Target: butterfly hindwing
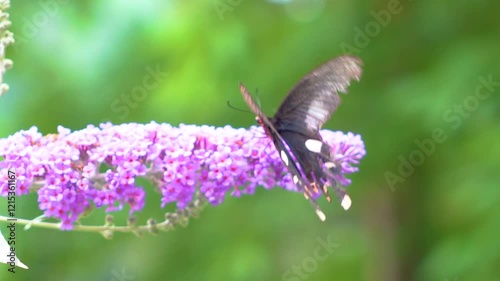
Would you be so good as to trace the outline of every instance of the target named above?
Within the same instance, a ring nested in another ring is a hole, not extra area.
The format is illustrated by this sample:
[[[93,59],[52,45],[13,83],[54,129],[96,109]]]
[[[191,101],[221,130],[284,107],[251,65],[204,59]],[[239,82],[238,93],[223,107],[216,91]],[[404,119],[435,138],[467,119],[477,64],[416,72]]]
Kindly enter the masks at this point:
[[[291,149],[291,153],[301,165],[302,172],[307,180],[308,184],[321,189],[321,191],[330,203],[331,199],[328,193],[328,187],[332,186],[343,208],[347,210],[350,206],[350,198],[344,188],[338,184],[335,177],[340,171],[340,165],[333,158],[330,152],[332,147],[325,143],[319,138],[310,138],[306,136],[289,131],[280,132],[280,134]]]
[[[301,161],[301,154],[297,154],[293,147],[293,142],[289,144],[286,140],[286,135],[277,134],[272,136],[271,137],[275,146],[280,154],[282,161],[286,166],[292,177],[292,181],[310,202],[315,209],[315,211],[319,218],[323,221],[327,218],[321,210],[316,201],[316,195],[320,192],[318,186],[315,182],[311,182],[306,172],[310,170],[309,163]],[[326,188],[321,191],[326,192],[327,198],[329,198]]]

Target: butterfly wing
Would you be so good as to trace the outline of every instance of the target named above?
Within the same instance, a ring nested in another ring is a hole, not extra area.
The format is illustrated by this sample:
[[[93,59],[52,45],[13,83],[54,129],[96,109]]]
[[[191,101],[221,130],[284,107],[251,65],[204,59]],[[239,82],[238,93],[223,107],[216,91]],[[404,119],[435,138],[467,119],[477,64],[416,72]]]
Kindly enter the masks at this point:
[[[291,91],[282,103],[277,112],[271,121],[276,127],[278,131],[284,129],[318,136],[318,132],[336,109],[340,103],[339,92],[345,93],[348,86],[353,79],[359,80],[362,72],[361,68],[362,62],[360,58],[353,56],[340,56],[329,61],[319,67],[304,77]]]
[[[291,151],[290,153],[294,158],[295,162],[299,164],[301,168],[300,182],[305,183],[303,190],[306,198],[311,197],[315,198],[318,193],[323,193],[329,203],[331,200],[328,191],[328,187],[332,186],[337,196],[342,207],[346,210],[350,208],[352,201],[344,187],[337,183],[336,177],[340,171],[340,164],[336,162],[330,152],[331,147],[319,139],[291,131],[283,131],[279,133],[282,138],[289,146]],[[292,171],[290,172],[294,175]]]
[[[317,185],[310,181],[308,175],[303,171],[310,170],[309,166],[311,163],[302,161],[302,155],[295,152],[294,145],[296,138],[292,143],[287,143],[284,136],[277,132],[276,134],[272,134],[271,138],[277,150],[280,154],[282,161],[292,176],[293,183],[297,186],[298,190],[302,192],[312,205],[321,221],[323,221],[327,218],[320,208],[316,201],[316,196],[319,192],[317,189]],[[270,126],[275,130],[272,124]]]
[[[301,166],[299,161],[292,151],[291,147],[287,143],[276,129],[269,119],[267,118],[244,85],[240,81],[240,91],[242,94],[244,99],[250,108],[257,116],[257,120],[263,128],[274,144],[283,162],[292,176],[292,180],[299,190],[303,192],[305,196],[313,206],[320,220],[324,221],[326,217],[317,204],[313,192],[309,189],[310,183]]]
[[[298,164],[297,160],[287,143],[276,129],[270,120],[266,117],[249,92],[244,85],[240,81],[240,90],[246,102],[250,108],[257,116],[257,120],[264,129],[269,138],[270,137],[279,153],[281,158],[284,163],[288,168],[292,174],[300,178],[306,178],[301,168]]]
[[[240,91],[245,101],[252,111],[256,114],[258,118],[263,118],[267,119],[266,115],[263,113],[260,107],[255,101],[250,93],[242,83],[241,82],[239,83]]]

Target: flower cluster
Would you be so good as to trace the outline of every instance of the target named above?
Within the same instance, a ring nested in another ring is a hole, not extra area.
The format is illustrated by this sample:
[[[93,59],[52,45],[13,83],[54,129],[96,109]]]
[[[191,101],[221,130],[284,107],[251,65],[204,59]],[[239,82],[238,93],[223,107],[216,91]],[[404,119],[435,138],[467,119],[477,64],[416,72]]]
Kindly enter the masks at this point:
[[[107,206],[107,211],[120,210],[127,204],[132,212],[143,209],[145,193],[144,188],[136,185],[136,179],[141,176],[157,186],[162,195],[162,206],[174,202],[182,209],[191,202],[196,191],[200,192],[211,204],[216,205],[222,203],[227,192],[234,196],[253,193],[258,185],[267,188],[279,186],[289,190],[296,190],[277,152],[260,127],[253,127],[249,129],[236,129],[228,126],[220,128],[205,126],[183,125],[177,127],[153,122],[145,125],[132,123],[120,125],[102,124],[98,127],[90,126],[82,130],[73,132],[62,127],[58,127],[58,134],[44,136],[34,127],[26,131],[21,131],[5,139],[0,139],[0,155],[4,158],[0,163],[0,192],[3,197],[8,195],[8,170],[16,172],[16,195],[23,195],[34,189],[38,194],[39,207],[46,217],[53,217],[61,220],[63,229],[70,229],[81,214],[92,204],[98,207]],[[357,171],[355,166],[366,153],[360,136],[322,130],[321,135],[332,148],[332,154],[341,164],[342,170],[338,180],[343,186],[351,182],[343,175]]]

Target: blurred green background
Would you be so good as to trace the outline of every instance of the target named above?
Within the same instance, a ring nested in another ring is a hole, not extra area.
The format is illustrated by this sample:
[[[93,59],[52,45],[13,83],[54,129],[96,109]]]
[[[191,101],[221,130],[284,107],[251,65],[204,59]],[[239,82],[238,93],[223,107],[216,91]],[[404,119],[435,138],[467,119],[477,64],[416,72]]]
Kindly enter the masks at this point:
[[[9,274],[5,265],[0,265],[0,280],[253,280],[500,281],[500,181],[498,160],[500,153],[500,55],[500,2],[491,0],[473,1],[358,1],[294,0],[255,1],[235,0],[179,1],[152,0],[136,1],[39,0],[13,2],[9,11],[16,44],[7,49],[7,57],[14,61],[14,67],[3,76],[11,89],[0,101],[0,138],[36,125],[43,134],[55,133],[60,125],[76,130],[105,121],[146,123],[150,121],[240,127],[254,126],[254,115],[230,109],[225,102],[246,109],[238,89],[240,79],[250,89],[257,89],[264,111],[272,115],[287,92],[302,76],[326,60],[346,52],[357,54],[364,62],[363,78],[351,86],[340,107],[324,128],[361,133],[368,152],[349,189],[354,205],[348,213],[337,204],[320,203],[328,218],[324,224],[320,222],[302,195],[278,189],[266,190],[259,188],[255,195],[228,199],[217,207],[208,207],[185,228],[155,236],[136,237],[130,234],[117,234],[111,241],[93,233],[65,232],[35,228],[17,233],[18,255],[31,269]],[[151,216],[161,220],[165,210],[160,209],[160,196],[149,188],[146,209],[139,215],[142,223]],[[18,217],[33,218],[41,214],[37,207],[36,193],[18,198]],[[152,70],[161,72],[156,84],[143,95],[130,98],[132,92]],[[104,211],[98,209],[86,223],[102,223]],[[116,223],[125,223],[125,210],[116,217]],[[439,142],[430,141],[435,130],[440,130]],[[328,241],[335,247],[323,248]],[[422,141],[427,148],[418,147]],[[1,210],[7,209],[3,200]]]

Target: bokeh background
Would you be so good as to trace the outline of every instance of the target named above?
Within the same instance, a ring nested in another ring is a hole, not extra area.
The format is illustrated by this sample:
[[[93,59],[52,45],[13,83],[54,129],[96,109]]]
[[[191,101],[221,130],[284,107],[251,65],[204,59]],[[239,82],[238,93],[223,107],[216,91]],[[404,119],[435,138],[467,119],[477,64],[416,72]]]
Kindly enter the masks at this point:
[[[261,1],[235,0],[178,1],[156,0],[131,1],[38,0],[13,2],[9,11],[16,43],[7,49],[7,57],[14,61],[14,67],[3,76],[10,89],[0,100],[0,138],[36,125],[43,134],[56,133],[58,124],[74,130],[105,121],[146,123],[150,121],[240,127],[254,126],[254,115],[228,108],[227,101],[237,108],[247,109],[238,90],[238,81],[242,81],[251,89],[257,89],[264,111],[272,115],[287,92],[305,73],[332,57],[349,52],[360,56],[365,63],[362,80],[352,85],[341,106],[324,128],[362,134],[368,151],[349,187],[354,206],[346,213],[336,204],[320,203],[328,218],[324,224],[320,222],[302,195],[277,188],[270,190],[259,188],[255,195],[228,199],[217,207],[209,206],[185,228],[155,236],[136,237],[130,234],[118,234],[110,241],[95,233],[66,232],[36,228],[17,232],[18,255],[30,268],[11,275],[1,263],[0,280],[259,280],[500,281],[500,181],[498,160],[500,155],[500,55],[500,2],[491,0],[472,1],[392,0],[368,1],[287,0]],[[160,209],[160,196],[148,188],[147,208],[138,215],[142,223],[151,216],[161,220],[166,209]],[[34,218],[41,214],[37,207],[36,193],[18,198],[17,215],[23,218]],[[163,73],[146,95],[126,101],[134,87],[143,85],[143,78],[156,69]],[[417,143],[433,138],[434,130],[441,130],[440,142],[425,155]],[[103,223],[104,211],[98,209],[86,223]],[[128,211],[124,209],[114,220],[123,224]],[[407,161],[419,162],[411,168],[401,166]],[[334,247],[325,250],[321,241],[329,241]],[[324,257],[320,260],[314,256],[317,251]],[[0,210],[7,210],[3,199]]]

